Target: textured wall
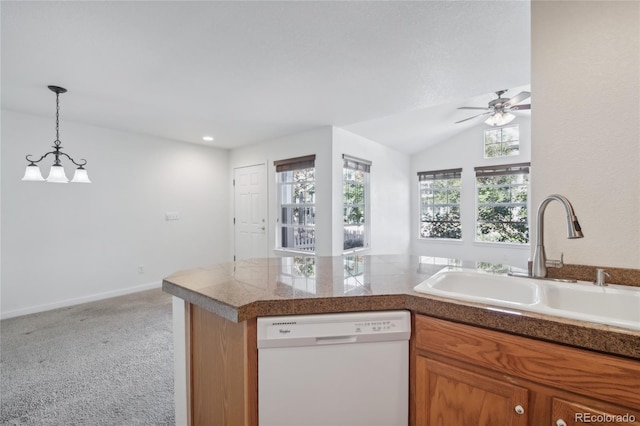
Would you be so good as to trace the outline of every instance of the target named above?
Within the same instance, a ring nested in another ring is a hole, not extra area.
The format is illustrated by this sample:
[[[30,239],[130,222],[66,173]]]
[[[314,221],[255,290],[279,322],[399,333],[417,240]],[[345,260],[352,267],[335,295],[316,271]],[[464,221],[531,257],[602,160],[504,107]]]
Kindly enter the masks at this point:
[[[536,207],[545,196],[554,193],[564,194],[573,204],[586,236],[580,240],[567,240],[563,211],[557,203],[550,204],[545,216],[545,242],[548,258],[558,258],[562,250],[568,263],[640,268],[640,3],[607,1],[566,2],[532,1],[532,87],[533,99],[532,124],[533,202]]]

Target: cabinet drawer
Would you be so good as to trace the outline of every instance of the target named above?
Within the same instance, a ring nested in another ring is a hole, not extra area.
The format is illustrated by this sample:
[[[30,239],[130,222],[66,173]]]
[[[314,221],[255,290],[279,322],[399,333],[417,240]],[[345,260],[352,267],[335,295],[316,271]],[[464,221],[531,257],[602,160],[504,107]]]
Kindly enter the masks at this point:
[[[551,424],[555,426],[578,426],[586,424],[597,425],[608,425],[623,424],[631,426],[640,426],[640,412],[636,411],[628,410],[618,407],[609,406],[605,407],[594,407],[558,398],[553,398],[552,403],[552,419]]]
[[[438,354],[506,374],[527,379],[556,388],[596,398],[616,404],[632,407],[640,406],[640,362],[523,337],[437,319],[416,314],[415,345],[417,350]]]

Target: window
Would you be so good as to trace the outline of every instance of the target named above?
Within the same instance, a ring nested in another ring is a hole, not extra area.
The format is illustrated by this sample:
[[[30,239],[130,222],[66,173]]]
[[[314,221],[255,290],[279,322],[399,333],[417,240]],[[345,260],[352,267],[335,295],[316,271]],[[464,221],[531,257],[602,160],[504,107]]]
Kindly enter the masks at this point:
[[[369,179],[371,162],[343,155],[343,250],[353,250],[368,247],[368,233]]]
[[[519,125],[509,126],[484,130],[484,142],[485,158],[492,158],[519,155],[519,128]]]
[[[278,235],[278,248],[315,253],[315,155],[308,156],[277,161],[273,162],[276,167],[279,213],[277,229]]]
[[[439,257],[423,256],[418,256],[418,273],[423,273],[430,274],[427,276],[432,276],[434,270],[439,270],[442,269],[441,266],[449,266],[462,267],[463,265],[462,260],[458,259],[452,259]],[[432,266],[438,266],[438,268],[436,269]]]
[[[345,295],[354,295],[363,294],[363,291],[367,293],[367,287],[370,283],[370,279],[365,262],[365,257],[360,254],[355,254],[351,255],[347,255],[343,256],[344,266],[343,291]]]
[[[521,163],[501,166],[476,167],[477,207],[476,234],[476,241],[491,242],[528,243],[529,239],[528,212],[529,174],[530,163]]]
[[[279,275],[277,281],[277,286],[288,286],[295,291],[296,294],[305,295],[316,295],[316,260],[312,257],[304,257],[296,256],[294,257],[283,257],[278,261],[280,262]]]
[[[418,172],[420,200],[420,222],[419,237],[424,238],[434,238],[461,239],[460,202],[461,174],[462,168],[436,171],[424,172]]]

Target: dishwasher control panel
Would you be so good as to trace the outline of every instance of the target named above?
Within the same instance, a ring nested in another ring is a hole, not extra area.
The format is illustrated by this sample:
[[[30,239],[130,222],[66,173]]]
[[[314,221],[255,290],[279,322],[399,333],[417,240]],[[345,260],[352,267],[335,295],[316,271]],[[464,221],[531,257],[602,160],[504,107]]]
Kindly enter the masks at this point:
[[[265,347],[281,347],[307,345],[350,343],[399,340],[408,340],[411,332],[410,312],[406,311],[380,311],[337,314],[326,314],[295,316],[265,317],[258,318],[258,348]]]
[[[370,321],[358,322],[353,324],[355,328],[355,333],[385,332],[395,330],[397,327],[402,326],[402,322],[398,320],[385,320],[381,321]]]

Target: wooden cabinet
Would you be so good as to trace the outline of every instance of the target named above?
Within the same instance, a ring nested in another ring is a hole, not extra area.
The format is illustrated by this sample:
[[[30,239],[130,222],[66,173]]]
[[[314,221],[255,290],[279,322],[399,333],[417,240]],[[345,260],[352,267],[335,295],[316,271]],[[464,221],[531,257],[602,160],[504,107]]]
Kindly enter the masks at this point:
[[[416,407],[416,413],[417,423],[423,425],[469,425],[476,424],[514,426],[525,425],[528,399],[528,389],[511,384],[420,356],[416,361],[417,375],[420,379],[416,382],[416,392],[420,397]]]
[[[498,426],[517,426],[640,425],[640,361],[573,348],[562,345],[432,318],[416,314],[411,345],[410,424],[420,426]],[[193,426],[232,425],[256,426],[258,422],[257,361],[256,319],[235,323],[188,303],[186,321],[188,424]]]
[[[422,316],[416,315],[412,351],[414,355],[412,374],[412,396],[415,409],[412,415],[412,423],[419,426],[452,425],[468,426],[477,425],[549,425],[558,426],[584,424],[622,424],[610,421],[597,423],[598,419],[625,419],[625,424],[640,425],[640,362],[509,334]]]
[[[187,410],[188,424],[194,426],[225,425],[232,426],[258,426],[257,397],[257,331],[255,319],[239,323],[229,321],[195,305],[189,304],[187,310],[187,395],[188,405]]]
[[[611,405],[598,404],[598,408],[592,407],[586,404],[568,401],[562,398],[552,397],[552,408],[551,425],[556,426],[575,426],[587,424],[599,426],[618,424],[622,424],[634,426],[640,426],[640,416],[636,413],[634,416],[633,411]]]

